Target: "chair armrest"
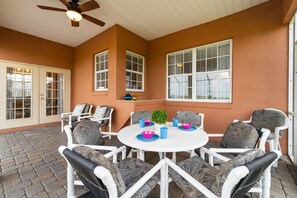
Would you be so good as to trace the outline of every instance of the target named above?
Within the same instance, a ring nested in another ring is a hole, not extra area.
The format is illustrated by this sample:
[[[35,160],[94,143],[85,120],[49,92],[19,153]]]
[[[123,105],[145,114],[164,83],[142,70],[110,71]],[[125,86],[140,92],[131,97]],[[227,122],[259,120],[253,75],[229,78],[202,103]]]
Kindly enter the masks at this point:
[[[223,137],[224,134],[207,134],[209,138],[210,137]]]
[[[75,147],[80,146],[85,146],[91,148],[95,150],[103,150],[112,151],[117,150],[117,147],[115,146],[105,146],[101,145],[103,146],[97,145],[91,145],[77,144],[73,144],[70,146],[68,147],[72,149]]]
[[[207,149],[213,152],[218,154],[219,153],[241,153],[252,149],[238,148],[209,148],[211,149]]]
[[[78,121],[81,121],[83,119],[92,118],[94,116],[81,116],[83,117],[79,116],[78,119]]]
[[[117,163],[117,154],[121,152],[122,154],[122,160],[126,158],[126,146],[122,146],[118,148],[114,150],[113,150],[110,152],[104,155],[107,159],[108,158],[113,157],[113,162],[116,163]]]
[[[205,160],[205,154],[207,153],[209,156],[209,163],[212,167],[214,165],[213,162],[213,157],[215,157],[225,162],[229,160],[230,160],[230,159],[217,153],[217,152],[212,149],[208,149],[204,147],[201,147],[200,150],[200,155],[203,160]]]
[[[112,135],[117,136],[119,134],[116,132],[101,132],[101,134],[106,135]]]
[[[73,113],[71,112],[64,112],[66,113],[61,113],[61,118],[65,117],[63,116],[65,115],[69,115]]]
[[[262,135],[259,141],[259,145],[258,148],[263,150],[265,153],[265,144],[267,139],[270,134],[270,130],[268,129],[262,128],[261,130],[263,134]]]
[[[69,125],[73,124],[72,123],[72,117],[75,117],[77,115],[69,115]]]
[[[104,118],[96,119],[96,121],[98,121],[109,120],[110,118],[111,117],[108,117]]]
[[[240,121],[246,123],[251,123],[251,117],[250,120],[242,120],[234,119],[233,122],[239,122]]]
[[[80,116],[90,115],[90,113],[81,113]]]
[[[73,139],[71,127],[70,125],[66,125],[65,127],[64,125],[64,130],[66,134],[67,138],[67,145],[69,148],[72,144],[73,146]]]
[[[103,155],[107,158],[113,157],[113,162],[116,163],[117,163],[117,154],[120,152],[122,152],[122,157],[123,159],[126,158],[126,148],[127,147],[123,146],[118,149],[117,148],[116,146],[108,146],[92,145],[77,144],[73,144],[69,147],[72,148],[73,148],[77,146],[85,146],[91,148],[95,150],[104,151],[111,151]],[[125,148],[122,148],[123,147]]]

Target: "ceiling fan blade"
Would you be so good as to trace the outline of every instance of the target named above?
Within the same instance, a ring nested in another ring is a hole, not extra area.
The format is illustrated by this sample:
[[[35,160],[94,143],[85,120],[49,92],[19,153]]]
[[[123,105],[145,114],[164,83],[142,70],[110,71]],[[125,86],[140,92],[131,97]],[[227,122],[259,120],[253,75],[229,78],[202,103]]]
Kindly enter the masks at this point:
[[[90,0],[92,1],[89,1],[79,6],[78,9],[82,12],[84,12],[92,10],[100,7],[99,4],[94,0]]]
[[[71,7],[67,1],[65,0],[60,0],[60,2],[64,4],[69,10]]]
[[[106,24],[104,22],[90,16],[85,14],[82,14],[82,17],[91,22],[96,24],[100,26],[104,26]]]
[[[42,9],[54,11],[57,11],[66,12],[67,10],[59,8],[52,7],[46,6],[38,5],[36,6]]]
[[[77,21],[71,20],[71,25],[74,27],[79,27],[79,21]]]

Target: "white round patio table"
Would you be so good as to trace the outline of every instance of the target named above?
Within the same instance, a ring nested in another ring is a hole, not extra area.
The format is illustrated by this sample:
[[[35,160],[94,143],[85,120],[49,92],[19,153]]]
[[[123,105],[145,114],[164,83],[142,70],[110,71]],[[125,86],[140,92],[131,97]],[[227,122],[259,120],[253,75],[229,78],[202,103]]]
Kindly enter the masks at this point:
[[[186,131],[182,130],[177,127],[173,127],[172,122],[168,122],[163,126],[168,127],[167,139],[163,139],[159,138],[157,140],[150,142],[146,142],[139,140],[136,136],[145,130],[153,130],[157,135],[159,132],[156,133],[155,126],[149,126],[142,128],[140,128],[139,124],[136,124],[125,127],[120,130],[117,137],[122,143],[126,145],[139,150],[138,158],[144,160],[144,151],[149,151],[162,153],[171,152],[191,151],[191,155],[194,155],[194,150],[203,146],[208,142],[208,136],[206,132],[201,129],[197,127],[197,129],[192,131]]]

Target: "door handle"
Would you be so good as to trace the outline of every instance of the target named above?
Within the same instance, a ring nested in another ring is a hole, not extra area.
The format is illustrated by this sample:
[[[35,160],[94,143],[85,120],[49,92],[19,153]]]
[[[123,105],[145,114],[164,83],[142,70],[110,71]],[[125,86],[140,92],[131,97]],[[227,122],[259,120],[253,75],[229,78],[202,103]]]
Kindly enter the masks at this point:
[[[43,96],[42,98],[41,96],[40,100],[44,100]]]

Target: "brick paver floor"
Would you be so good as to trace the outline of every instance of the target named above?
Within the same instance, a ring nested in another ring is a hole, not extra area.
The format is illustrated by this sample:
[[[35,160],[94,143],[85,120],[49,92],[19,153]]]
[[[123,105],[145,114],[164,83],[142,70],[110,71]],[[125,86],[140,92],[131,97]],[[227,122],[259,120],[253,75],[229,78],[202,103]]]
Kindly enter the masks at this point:
[[[58,147],[62,145],[66,145],[66,134],[60,132],[60,125],[25,131],[20,131],[4,134],[0,134],[0,198],[37,197],[35,198],[52,197],[66,197],[67,190],[66,185],[66,162],[61,156],[58,151]],[[288,197],[286,198],[297,197],[297,167],[293,165],[285,155],[285,161],[280,160],[278,168],[272,170],[272,180],[271,197],[279,198]],[[169,197],[183,197],[182,193],[175,185],[171,183]],[[152,163],[156,162],[159,158],[155,153],[145,157]],[[155,189],[148,197],[158,197],[158,189]],[[76,191],[83,191],[83,188],[76,188]]]

